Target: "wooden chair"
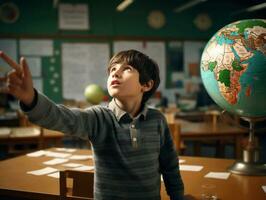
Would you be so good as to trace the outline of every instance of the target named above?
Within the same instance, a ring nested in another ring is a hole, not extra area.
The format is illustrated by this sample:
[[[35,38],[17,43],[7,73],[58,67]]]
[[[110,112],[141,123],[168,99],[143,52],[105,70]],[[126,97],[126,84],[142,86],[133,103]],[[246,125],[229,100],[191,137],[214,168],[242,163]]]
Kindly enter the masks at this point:
[[[60,196],[60,200],[93,200],[93,191],[94,173],[92,172],[82,171],[66,170],[64,171],[60,171]]]
[[[176,151],[180,154],[182,155],[184,153],[185,147],[184,143],[183,142],[180,137],[181,127],[181,125],[177,123],[168,123],[168,126],[172,135],[173,141],[176,148]]]

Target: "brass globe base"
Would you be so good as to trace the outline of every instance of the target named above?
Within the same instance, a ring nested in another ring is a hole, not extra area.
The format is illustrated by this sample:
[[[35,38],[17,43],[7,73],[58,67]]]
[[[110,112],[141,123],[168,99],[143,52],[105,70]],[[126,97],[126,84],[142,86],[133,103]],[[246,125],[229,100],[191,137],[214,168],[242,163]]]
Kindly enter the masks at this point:
[[[229,171],[235,174],[246,175],[262,176],[266,176],[266,164],[256,163],[247,163],[239,161],[237,162],[235,162],[232,166],[228,168]]]
[[[259,150],[258,146],[255,141],[254,136],[255,123],[266,119],[265,117],[253,118],[245,117],[241,118],[249,122],[250,127],[249,128],[249,138],[248,143],[243,151],[243,161],[239,161],[235,162],[232,166],[227,169],[234,174],[247,175],[262,176],[266,176],[266,164],[260,163],[259,160]]]

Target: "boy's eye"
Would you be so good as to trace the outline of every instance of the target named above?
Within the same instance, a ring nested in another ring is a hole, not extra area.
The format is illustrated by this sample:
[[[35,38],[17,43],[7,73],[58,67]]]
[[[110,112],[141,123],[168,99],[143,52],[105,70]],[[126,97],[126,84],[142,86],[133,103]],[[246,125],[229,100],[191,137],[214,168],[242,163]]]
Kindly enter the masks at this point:
[[[117,68],[113,67],[110,69],[110,72],[114,72],[116,69]]]
[[[132,67],[128,66],[127,66],[123,69],[127,71],[132,71],[133,70]]]

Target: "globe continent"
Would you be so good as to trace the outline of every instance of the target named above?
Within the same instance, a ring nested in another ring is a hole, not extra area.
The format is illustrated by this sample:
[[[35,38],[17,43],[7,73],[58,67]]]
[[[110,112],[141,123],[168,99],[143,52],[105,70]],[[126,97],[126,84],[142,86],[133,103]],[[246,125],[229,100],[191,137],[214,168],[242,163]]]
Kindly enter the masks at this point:
[[[243,20],[232,23],[219,30],[208,42],[203,52],[201,59],[201,78],[206,89],[209,94],[218,105],[229,112],[237,114],[246,117],[266,117],[266,33],[266,20],[262,19],[250,19],[248,20]]]
[[[84,95],[85,96],[87,101],[92,104],[98,104],[103,100],[104,96],[105,95],[103,90],[99,85],[95,84],[90,84],[92,85],[89,85],[85,88]]]

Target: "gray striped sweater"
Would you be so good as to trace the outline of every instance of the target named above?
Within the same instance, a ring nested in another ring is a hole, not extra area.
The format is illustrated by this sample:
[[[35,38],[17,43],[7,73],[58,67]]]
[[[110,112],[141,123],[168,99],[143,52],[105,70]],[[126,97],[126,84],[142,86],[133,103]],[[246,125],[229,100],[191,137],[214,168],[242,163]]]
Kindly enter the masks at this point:
[[[180,175],[178,162],[169,130],[165,119],[159,111],[145,107],[141,113],[136,118],[132,119],[129,115],[117,107],[114,101],[111,101],[108,107],[98,106],[94,106],[84,110],[74,108],[70,109],[63,106],[55,104],[42,94],[36,94],[35,99],[36,104],[29,110],[23,104],[19,104],[32,122],[46,128],[60,131],[72,135],[78,136],[86,140],[90,140],[92,144],[94,156],[95,167],[94,200],[160,200],[160,177],[162,173],[167,192],[171,200],[179,200],[183,199],[184,186]]]

